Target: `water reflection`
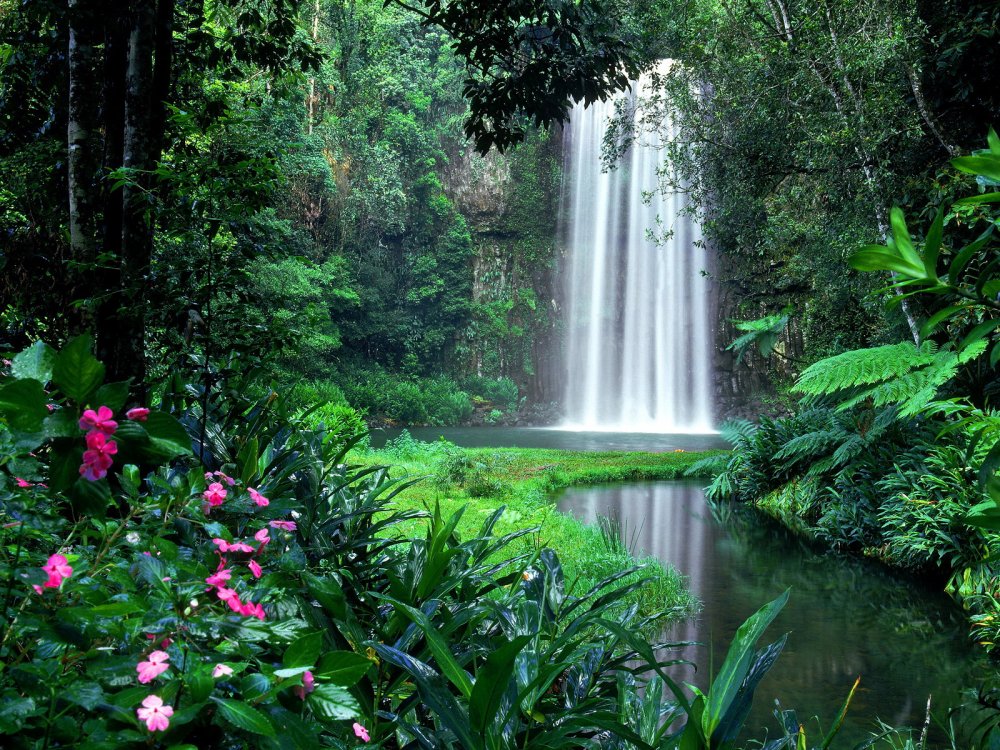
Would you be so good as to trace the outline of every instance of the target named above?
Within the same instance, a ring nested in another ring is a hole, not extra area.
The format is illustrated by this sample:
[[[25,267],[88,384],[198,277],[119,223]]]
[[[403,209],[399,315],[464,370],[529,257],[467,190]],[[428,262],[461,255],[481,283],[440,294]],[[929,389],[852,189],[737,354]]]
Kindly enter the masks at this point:
[[[691,589],[705,604],[699,615],[666,635],[670,640],[696,640],[705,644],[684,655],[702,667],[697,675],[687,672],[680,677],[703,687],[711,663],[716,671],[735,629],[760,606],[791,586],[791,600],[764,638],[776,639],[782,632],[790,633],[784,652],[759,689],[751,717],[752,736],[763,737],[763,726],[775,728],[773,699],[798,712],[801,721],[819,715],[825,729],[833,719],[858,674],[863,678],[841,737],[845,742],[865,739],[877,716],[890,724],[922,725],[929,694],[938,710],[957,702],[959,688],[973,684],[987,667],[968,642],[963,615],[947,597],[916,582],[893,576],[877,565],[814,552],[790,534],[745,507],[724,506],[713,512],[697,483],[664,482],[565,491],[558,506],[591,523],[601,515],[620,519],[626,539],[636,550],[665,560],[689,577]]]
[[[553,428],[493,427],[412,427],[407,429],[414,438],[423,441],[435,441],[441,438],[467,448],[498,447],[540,448],[583,451],[633,451],[668,452],[677,450],[698,451],[730,447],[719,435],[714,433],[694,434],[634,433],[576,431]],[[382,447],[386,441],[398,437],[402,428],[371,430],[372,445],[377,448]]]

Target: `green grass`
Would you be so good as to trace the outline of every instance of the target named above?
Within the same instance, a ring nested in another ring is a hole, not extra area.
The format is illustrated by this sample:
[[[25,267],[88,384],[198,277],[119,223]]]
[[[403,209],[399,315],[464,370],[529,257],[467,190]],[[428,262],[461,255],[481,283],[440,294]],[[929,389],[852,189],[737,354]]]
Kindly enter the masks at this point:
[[[672,619],[691,615],[699,606],[679,572],[651,557],[634,559],[623,542],[556,510],[551,494],[564,487],[647,480],[669,480],[683,477],[686,469],[713,452],[678,452],[658,454],[639,452],[582,452],[539,449],[503,448],[463,449],[446,442],[422,443],[405,434],[381,450],[352,453],[350,462],[363,465],[389,465],[394,478],[423,477],[421,481],[401,493],[395,501],[399,509],[432,509],[437,502],[446,517],[465,508],[457,533],[464,539],[475,535],[488,515],[501,505],[506,509],[495,531],[500,535],[530,527],[535,532],[516,541],[507,554],[531,553],[549,546],[558,553],[571,591],[580,596],[605,577],[639,564],[643,569],[630,578],[650,577],[650,582],[636,593],[635,601],[645,615],[666,611]],[[422,536],[424,521],[415,520],[404,532]]]

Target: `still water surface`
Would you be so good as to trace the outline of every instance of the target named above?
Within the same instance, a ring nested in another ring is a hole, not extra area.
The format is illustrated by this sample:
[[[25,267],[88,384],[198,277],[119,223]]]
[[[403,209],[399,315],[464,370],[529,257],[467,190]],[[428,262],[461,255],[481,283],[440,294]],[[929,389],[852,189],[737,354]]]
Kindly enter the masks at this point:
[[[701,665],[698,674],[683,671],[677,678],[703,686],[710,662],[717,672],[732,634],[746,617],[790,587],[789,604],[761,640],[760,647],[789,632],[785,650],[759,688],[748,726],[752,737],[763,738],[765,726],[775,733],[774,699],[798,712],[800,722],[818,715],[825,730],[835,717],[856,676],[862,682],[836,747],[847,747],[868,737],[877,717],[893,725],[922,726],[929,694],[936,712],[956,703],[958,688],[974,686],[987,667],[969,643],[964,616],[946,595],[911,580],[894,576],[878,565],[814,552],[789,533],[745,507],[723,506],[715,513],[705,499],[699,482],[659,482],[607,487],[569,489],[559,496],[559,508],[592,523],[600,515],[618,518],[625,527],[624,535],[636,551],[654,555],[688,576],[691,588],[704,604],[699,616],[668,633],[668,640],[705,642],[683,655]],[[811,739],[821,739],[814,720],[805,724]]]
[[[620,432],[595,432],[565,430],[554,428],[502,427],[411,427],[407,430],[416,439],[423,441],[435,441],[441,438],[467,448],[492,447],[545,448],[581,451],[634,451],[667,452],[676,450],[695,451],[730,447],[718,434],[675,434]],[[386,441],[398,437],[402,428],[371,430],[372,447],[381,448]]]

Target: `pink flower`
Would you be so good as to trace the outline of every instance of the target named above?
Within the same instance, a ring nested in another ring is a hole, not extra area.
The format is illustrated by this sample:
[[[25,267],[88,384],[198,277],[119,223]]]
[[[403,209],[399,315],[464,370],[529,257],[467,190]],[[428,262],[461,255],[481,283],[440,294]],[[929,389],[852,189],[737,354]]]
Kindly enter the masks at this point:
[[[270,527],[284,530],[289,531],[294,531],[298,528],[295,523],[291,521],[274,520],[269,523]]]
[[[68,565],[67,560],[63,555],[55,554],[49,557],[42,569],[48,575],[48,579],[44,585],[47,588],[59,588],[63,581],[71,576],[73,572],[73,568]]]
[[[354,721],[353,726],[353,730],[356,736],[366,743],[370,742],[370,737],[368,731],[360,724]]]
[[[304,701],[309,693],[313,692],[315,688],[315,683],[313,674],[310,671],[306,671],[303,675],[303,685],[294,687],[293,691],[300,699]]]
[[[257,541],[261,543],[262,547],[270,542],[270,538],[269,533],[266,527],[255,533],[254,537]]]
[[[169,668],[168,660],[169,656],[166,652],[157,650],[152,652],[149,656],[147,661],[139,662],[136,667],[139,682],[145,684],[150,682]]]
[[[262,574],[262,568],[256,561],[252,560],[247,564],[252,573],[255,578],[259,579]]]
[[[224,586],[226,582],[230,579],[232,574],[230,569],[219,569],[212,575],[205,579],[210,586],[215,586],[219,587]]]
[[[16,483],[19,488],[29,488],[35,485],[34,484],[20,477],[15,477]]]
[[[204,499],[206,500],[209,506],[214,507],[222,505],[228,493],[226,489],[218,482],[213,482],[203,494]]]
[[[245,616],[252,616],[262,621],[265,621],[266,614],[262,606],[258,603],[247,602],[242,604],[239,613]]]
[[[235,590],[224,587],[219,587],[216,591],[218,597],[228,605],[230,609],[237,613],[242,613],[243,604]]]
[[[128,410],[126,413],[126,418],[130,420],[143,422],[147,421],[148,416],[150,413],[150,409],[143,407],[136,407]]]
[[[137,715],[140,720],[145,722],[149,731],[162,731],[167,729],[169,725],[169,717],[173,715],[173,708],[168,705],[164,705],[162,699],[155,695],[151,695],[142,701],[143,708],[137,709]]]
[[[227,665],[223,663],[218,663],[214,668],[212,674],[212,678],[216,678],[233,675],[233,669]]]
[[[230,543],[223,539],[219,538],[215,538],[211,541],[218,546],[221,552],[228,552],[232,551],[237,552],[254,552],[254,548],[243,542],[238,542]]]
[[[83,463],[80,467],[79,472],[84,478],[94,482],[105,476],[113,463],[112,456],[118,452],[117,444],[113,441],[109,441],[104,433],[99,431],[93,431],[87,434],[86,439],[88,450],[83,453]]]
[[[106,406],[100,406],[96,412],[89,409],[84,411],[82,416],[78,422],[79,428],[89,433],[98,432],[108,436],[113,435],[117,428],[118,423],[112,419],[113,415],[113,411]]]
[[[260,507],[265,507],[269,505],[269,499],[254,488],[247,488],[248,493],[255,504]]]

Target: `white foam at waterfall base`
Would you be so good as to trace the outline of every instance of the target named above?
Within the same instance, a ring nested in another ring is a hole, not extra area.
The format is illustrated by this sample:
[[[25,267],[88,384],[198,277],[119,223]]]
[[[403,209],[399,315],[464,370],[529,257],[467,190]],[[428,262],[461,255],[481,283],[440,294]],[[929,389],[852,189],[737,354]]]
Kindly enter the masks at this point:
[[[601,150],[607,125],[614,112],[614,101],[575,106],[566,132],[564,209],[560,219],[567,248],[566,283],[566,362],[563,429],[617,432],[682,433],[712,434],[709,293],[700,225],[688,210],[685,194],[660,192],[658,171],[668,168],[659,135],[643,134],[615,170],[602,171]],[[670,233],[665,243],[658,244],[648,236],[651,230]],[[673,124],[666,122],[662,138],[673,137]],[[640,96],[646,81],[637,86]]]

